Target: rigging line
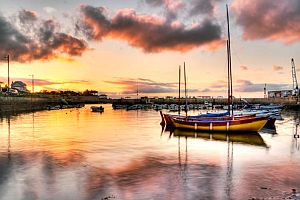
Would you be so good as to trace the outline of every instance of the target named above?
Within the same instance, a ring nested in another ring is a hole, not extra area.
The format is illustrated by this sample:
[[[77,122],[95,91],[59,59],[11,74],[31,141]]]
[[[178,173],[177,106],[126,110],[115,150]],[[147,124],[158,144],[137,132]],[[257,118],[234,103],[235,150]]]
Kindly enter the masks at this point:
[[[236,51],[234,51],[234,48],[231,48],[232,52],[237,59],[236,59],[240,67],[241,66],[243,65],[240,58],[239,57]],[[231,47],[235,47],[233,46],[235,45],[231,46]]]

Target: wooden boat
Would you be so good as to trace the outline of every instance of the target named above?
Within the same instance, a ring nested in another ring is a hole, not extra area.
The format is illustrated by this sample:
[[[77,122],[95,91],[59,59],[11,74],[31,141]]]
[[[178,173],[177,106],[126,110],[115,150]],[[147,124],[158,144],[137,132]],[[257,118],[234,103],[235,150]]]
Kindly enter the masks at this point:
[[[235,131],[244,132],[256,132],[263,128],[267,122],[268,121],[268,117],[248,116],[243,116],[245,117],[235,118],[210,118],[212,119],[207,118],[199,120],[200,119],[186,119],[173,117],[169,117],[175,129],[176,128],[181,129],[185,129],[199,131],[203,131],[226,132],[233,132],[231,131],[237,132]]]

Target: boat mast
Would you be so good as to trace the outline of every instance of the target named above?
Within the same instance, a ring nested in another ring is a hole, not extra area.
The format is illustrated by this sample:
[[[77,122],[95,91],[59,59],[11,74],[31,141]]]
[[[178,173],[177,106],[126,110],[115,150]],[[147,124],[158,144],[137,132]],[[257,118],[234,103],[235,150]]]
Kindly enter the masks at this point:
[[[229,93],[230,99],[230,103],[229,107],[231,104],[231,113],[232,111],[231,115],[233,116],[233,99],[232,82],[232,76],[231,59],[231,46],[230,33],[230,29],[229,22],[230,24],[229,18],[228,5],[226,4],[227,17],[228,33],[227,49],[228,55],[228,71],[230,90],[230,95]]]
[[[230,75],[229,70],[230,72],[229,68],[229,64],[230,66],[229,61],[230,63],[229,58],[229,52],[228,47],[229,43],[228,45],[228,40],[226,40],[226,44],[227,50],[226,48],[227,52],[226,51],[227,55],[227,67],[228,83],[228,112],[230,116],[230,110],[231,112],[230,107],[231,103],[230,102]]]
[[[180,109],[181,111],[180,103],[180,99],[181,85],[181,67],[179,64],[179,92],[178,107],[178,115],[180,115]]]
[[[184,74],[185,88],[185,108],[186,118],[187,116],[187,95],[186,80],[186,74],[185,61],[184,63]]]
[[[139,91],[138,78],[136,83],[137,85],[136,84],[137,88],[137,92],[136,90],[137,93],[136,96],[137,94],[137,104],[138,102]]]

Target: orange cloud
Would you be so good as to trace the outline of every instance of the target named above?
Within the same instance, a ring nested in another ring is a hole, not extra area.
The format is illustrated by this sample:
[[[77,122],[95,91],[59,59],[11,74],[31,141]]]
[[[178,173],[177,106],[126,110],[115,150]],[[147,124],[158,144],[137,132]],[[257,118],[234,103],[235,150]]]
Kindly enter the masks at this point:
[[[86,5],[81,6],[82,19],[77,24],[77,30],[85,34],[87,38],[99,41],[106,37],[123,40],[128,42],[132,46],[140,48],[145,52],[177,51],[181,52],[185,52],[197,47],[204,47],[208,49],[215,49],[224,44],[221,38],[221,27],[212,20],[206,19],[201,23],[190,28],[182,24],[178,25],[179,21],[175,21],[177,25],[174,27],[174,22],[166,18],[148,15],[143,15],[137,14],[133,9],[126,9],[120,10],[111,18],[107,17],[105,8],[101,7],[94,7]]]

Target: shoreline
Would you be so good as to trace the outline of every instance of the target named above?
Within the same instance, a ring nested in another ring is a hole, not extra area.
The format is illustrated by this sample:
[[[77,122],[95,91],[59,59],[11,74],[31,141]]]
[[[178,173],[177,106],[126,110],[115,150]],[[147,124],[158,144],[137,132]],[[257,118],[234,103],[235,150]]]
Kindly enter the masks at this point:
[[[90,104],[118,104],[122,105],[145,104],[178,104],[178,99],[166,99],[160,98],[152,99],[148,98],[140,99],[100,99],[96,96],[49,96],[45,97],[0,97],[0,114],[5,116],[5,113],[12,113],[27,112],[43,110],[48,110],[50,106],[66,105],[67,101],[67,105]],[[270,104],[279,104],[284,106],[286,110],[300,110],[300,104],[297,104],[296,99],[292,98],[245,98],[241,99],[234,99],[234,104],[240,105],[245,104],[245,100],[250,104],[259,104],[263,105]],[[190,98],[188,100],[188,104],[206,104],[208,103],[212,105],[227,105],[227,99],[223,98],[210,99]],[[180,99],[180,104],[185,104],[185,99]]]

